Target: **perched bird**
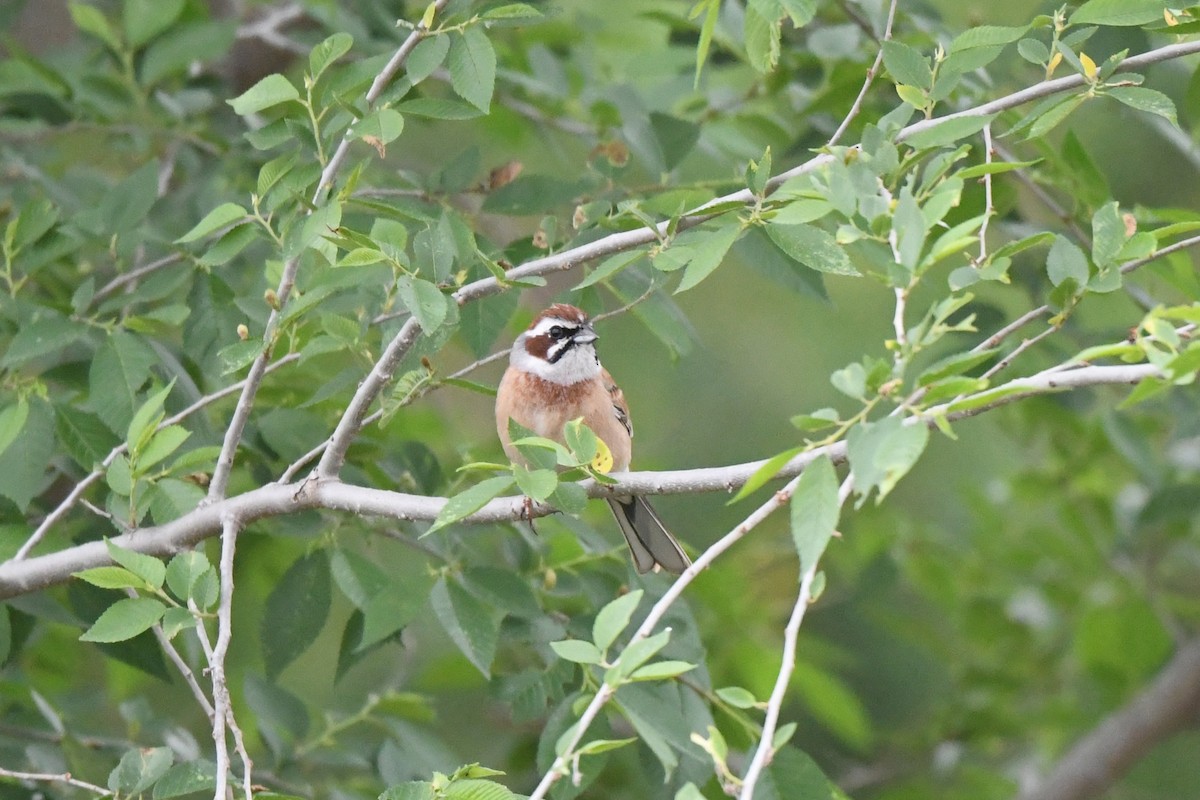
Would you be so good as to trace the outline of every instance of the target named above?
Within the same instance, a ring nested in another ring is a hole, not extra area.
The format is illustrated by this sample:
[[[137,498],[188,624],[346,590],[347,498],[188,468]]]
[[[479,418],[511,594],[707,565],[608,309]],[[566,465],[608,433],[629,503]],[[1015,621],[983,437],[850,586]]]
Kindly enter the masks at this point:
[[[509,419],[538,436],[562,442],[565,423],[579,417],[611,451],[614,471],[626,471],[630,463],[633,430],[624,394],[600,363],[595,346],[598,337],[585,312],[571,305],[555,304],[541,312],[513,344],[508,367],[499,386],[495,407],[497,430],[507,455],[518,464],[524,461],[509,437]],[[607,499],[629,546],[637,570],[643,573],[657,566],[679,575],[691,562],[645,499],[639,496],[624,496]]]

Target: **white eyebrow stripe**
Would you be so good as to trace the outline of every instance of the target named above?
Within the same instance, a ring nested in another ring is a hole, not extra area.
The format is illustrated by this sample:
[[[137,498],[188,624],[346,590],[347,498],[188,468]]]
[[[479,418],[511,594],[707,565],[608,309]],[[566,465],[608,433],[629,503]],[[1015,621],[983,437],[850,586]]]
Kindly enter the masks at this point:
[[[539,321],[536,326],[529,331],[528,336],[536,336],[548,334],[552,327],[559,326],[575,330],[581,327],[580,323],[576,321],[570,321],[556,317],[548,317]]]

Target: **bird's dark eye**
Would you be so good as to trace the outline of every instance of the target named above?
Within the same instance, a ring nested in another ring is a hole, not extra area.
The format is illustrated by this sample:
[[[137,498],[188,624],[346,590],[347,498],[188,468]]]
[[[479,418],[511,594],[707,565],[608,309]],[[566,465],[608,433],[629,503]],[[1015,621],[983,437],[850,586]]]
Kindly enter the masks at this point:
[[[549,334],[553,339],[558,340],[563,338],[567,334],[567,330],[563,326],[556,325],[549,328]]]

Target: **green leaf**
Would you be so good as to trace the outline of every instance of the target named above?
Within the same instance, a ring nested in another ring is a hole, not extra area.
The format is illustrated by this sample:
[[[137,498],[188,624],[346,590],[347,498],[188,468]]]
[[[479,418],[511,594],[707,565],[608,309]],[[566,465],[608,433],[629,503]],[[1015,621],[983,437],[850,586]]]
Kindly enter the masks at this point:
[[[425,535],[428,535],[477,511],[488,502],[510,488],[515,480],[510,476],[498,476],[485,480],[450,498],[440,511],[433,525]]]
[[[1111,201],[1096,211],[1092,219],[1092,260],[1099,268],[1115,261],[1126,240],[1125,223],[1116,201]]]
[[[662,152],[665,167],[668,171],[672,169],[694,148],[700,137],[700,126],[693,122],[660,112],[654,111],[649,114],[651,128]]]
[[[273,73],[263,78],[236,98],[227,101],[236,114],[244,116],[256,113],[279,104],[300,99],[299,92],[289,80],[281,74]]]
[[[387,639],[417,618],[427,601],[430,582],[422,580],[411,579],[403,582],[390,582],[370,597],[363,608],[363,628],[357,651],[361,651]]]
[[[431,604],[438,619],[453,641],[467,658],[486,678],[490,678],[490,670],[499,637],[499,626],[490,609],[455,582],[442,577],[434,586],[430,594]]]
[[[1168,95],[1156,90],[1138,86],[1118,86],[1107,89],[1105,94],[1131,108],[1159,115],[1167,119],[1173,124],[1178,125],[1176,108],[1174,103]]]
[[[632,616],[643,596],[643,590],[638,589],[630,592],[606,604],[597,614],[593,624],[593,640],[597,648],[602,651],[606,651],[629,624]]]
[[[559,657],[571,662],[583,664],[599,665],[603,660],[603,655],[601,651],[595,644],[582,640],[570,639],[550,642],[550,647]]]
[[[883,500],[916,462],[928,442],[929,432],[924,424],[906,425],[900,417],[887,417],[873,423],[864,423],[852,428],[847,437],[848,457],[861,505],[872,489],[878,489],[877,503]]]
[[[802,572],[814,569],[836,529],[840,511],[838,479],[832,463],[827,456],[822,455],[808,465],[800,477],[790,503],[792,536],[799,555]]]
[[[93,6],[83,2],[69,2],[68,7],[71,18],[78,29],[99,39],[114,51],[119,52],[122,48],[118,37],[101,11]]]
[[[166,567],[162,561],[155,557],[137,552],[117,545],[109,539],[105,543],[109,555],[112,559],[155,589],[161,588],[165,578]]]
[[[544,16],[540,10],[526,3],[512,3],[493,8],[486,11],[482,14],[482,19],[536,19]]]
[[[218,62],[225,56],[234,42],[237,31],[237,19],[215,21],[184,22],[171,28],[151,42],[142,55],[139,66],[140,80],[149,87],[171,75],[184,73],[193,64]]]
[[[399,137],[403,130],[404,124],[404,118],[399,112],[392,108],[380,108],[370,113],[353,125],[351,134],[359,139],[368,140],[374,145],[387,144]]]
[[[452,87],[459,96],[484,113],[489,113],[494,88],[496,69],[496,55],[492,45],[479,26],[466,28],[461,35],[453,36],[450,45],[448,64]]]
[[[472,105],[448,98],[433,98],[422,97],[404,101],[397,105],[396,109],[406,114],[429,118],[445,120],[465,120],[477,118],[484,113]]]
[[[317,550],[296,560],[282,575],[267,598],[260,627],[260,638],[266,674],[270,680],[275,680],[285,668],[310,647],[323,628],[329,612],[331,600],[330,572],[327,554],[322,550]]]
[[[968,29],[954,38],[949,47],[949,52],[953,53],[980,47],[991,47],[1005,45],[1018,40],[1029,30],[1029,26],[1005,26],[982,25]]]
[[[605,682],[610,685],[616,685],[624,681],[630,675],[668,644],[670,637],[670,630],[664,630],[651,636],[634,640],[621,652],[616,662],[605,677]]]
[[[4,408],[0,413],[0,455],[13,443],[21,431],[28,417],[29,409],[28,401],[22,396],[17,402]]]
[[[205,491],[192,482],[173,478],[160,478],[153,482],[149,493],[150,512],[156,524],[161,525],[177,519],[194,510],[205,499]]]
[[[752,3],[745,8],[743,35],[748,59],[752,67],[760,73],[766,74],[772,71],[777,64],[780,55],[781,33],[781,18],[770,19],[764,16],[756,5]]]
[[[675,291],[675,295],[694,287],[710,275],[723,261],[730,248],[742,233],[741,225],[731,225],[712,231],[705,231],[704,235],[690,242],[687,246],[691,253],[683,277]]]
[[[551,496],[558,484],[557,472],[552,469],[537,469],[531,470],[521,465],[514,465],[513,473],[517,486],[521,493],[538,502],[543,502]]]
[[[804,446],[799,446],[777,454],[764,462],[747,480],[741,488],[727,504],[733,505],[756,491],[777,475],[780,470],[794,458],[804,451]]]
[[[139,48],[172,26],[183,12],[186,0],[124,0],[122,17],[126,40],[133,49]]]
[[[715,692],[723,701],[736,708],[743,709],[748,709],[756,707],[759,703],[755,696],[749,691],[742,687],[738,686],[730,686],[716,689]]]
[[[147,585],[145,581],[125,568],[116,566],[102,566],[73,573],[73,576],[100,588],[107,589],[144,589]]]
[[[450,47],[450,36],[446,34],[440,34],[422,39],[413,49],[406,63],[406,76],[414,85],[419,83],[425,79],[439,67],[445,59]],[[472,108],[474,114],[480,113]]]
[[[169,800],[176,797],[201,792],[212,792],[216,782],[216,769],[213,763],[199,758],[199,760],[174,765],[154,784],[152,800]],[[262,797],[263,793],[256,795]]]
[[[846,252],[837,242],[833,235],[820,228],[806,224],[787,225],[768,223],[766,227],[766,232],[774,244],[790,258],[812,269],[825,273],[854,276],[861,274],[852,265]]]
[[[991,359],[998,352],[996,348],[986,350],[953,354],[938,361],[924,370],[917,379],[918,386],[926,386],[935,382],[954,375],[959,375]]]
[[[888,39],[882,45],[884,65],[896,83],[912,86],[927,91],[933,88],[933,75],[929,60],[912,47],[897,41]]]
[[[1089,272],[1086,257],[1080,248],[1063,236],[1057,235],[1047,257],[1047,274],[1052,284],[1057,287],[1069,279],[1073,280],[1081,286],[1087,282]]]
[[[1161,0],[1088,0],[1071,15],[1069,22],[1070,26],[1093,25],[1120,26],[1136,26],[1163,20],[1163,11],[1167,4]]]
[[[38,493],[46,491],[46,471],[54,456],[54,412],[45,400],[31,398],[25,424],[0,456],[0,494],[9,499],[24,513]]]
[[[138,597],[119,600],[107,609],[85,633],[80,636],[81,641],[100,643],[110,643],[128,640],[153,627],[165,613],[167,607],[158,599]]]
[[[241,206],[235,203],[227,202],[210,211],[205,217],[183,236],[174,241],[179,244],[191,242],[204,237],[236,221],[245,221],[248,217],[248,212]]]
[[[166,398],[174,387],[174,379],[169,384],[151,395],[138,409],[134,414],[128,426],[126,434],[126,442],[132,454],[137,455],[148,441],[153,430],[163,418],[163,409]]]
[[[1026,139],[1035,140],[1043,137],[1064,120],[1085,101],[1086,97],[1082,95],[1073,95],[1058,101],[1043,112],[1033,121]],[[1020,122],[1017,127],[1021,127]]]
[[[683,674],[696,668],[696,665],[685,661],[673,660],[656,662],[640,667],[629,676],[631,681],[642,681],[667,680]]]
[[[213,567],[203,553],[196,551],[184,551],[173,556],[166,568],[165,579],[166,585],[178,600],[185,602],[194,596],[193,591],[198,581],[204,576],[213,571]],[[201,610],[206,606],[200,605]]]
[[[31,322],[22,326],[8,344],[7,350],[0,362],[0,367],[10,367],[24,365],[36,359],[58,353],[83,338],[87,332],[85,327],[70,319],[48,309],[41,309]]]
[[[151,467],[173,454],[190,436],[191,432],[178,425],[171,425],[155,433],[138,457],[137,464],[139,471],[143,473]]]
[[[353,38],[349,33],[339,32],[330,36],[314,47],[309,56],[309,73],[314,83],[328,67],[328,66],[347,53],[353,45]]]
[[[448,303],[453,302],[442,293],[434,283],[402,274],[397,281],[397,293],[404,306],[411,312],[426,334],[431,334],[441,327],[448,313]]]
[[[137,748],[127,751],[109,775],[108,786],[118,797],[131,797],[139,795],[149,789],[167,772],[174,760],[174,754],[170,747]]]
[[[579,181],[569,181],[547,175],[528,175],[524,174],[488,195],[483,204],[483,209],[488,212],[518,216],[537,214],[549,211],[573,201],[578,197],[584,187]]]

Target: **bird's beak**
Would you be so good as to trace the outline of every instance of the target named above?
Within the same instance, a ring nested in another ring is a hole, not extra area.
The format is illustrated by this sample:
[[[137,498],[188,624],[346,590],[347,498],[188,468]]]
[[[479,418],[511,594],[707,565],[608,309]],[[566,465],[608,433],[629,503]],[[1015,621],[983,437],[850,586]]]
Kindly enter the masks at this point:
[[[588,344],[596,341],[599,337],[590,324],[584,326],[577,332],[573,338],[577,344]]]

